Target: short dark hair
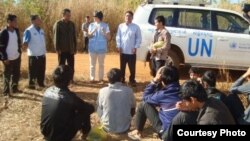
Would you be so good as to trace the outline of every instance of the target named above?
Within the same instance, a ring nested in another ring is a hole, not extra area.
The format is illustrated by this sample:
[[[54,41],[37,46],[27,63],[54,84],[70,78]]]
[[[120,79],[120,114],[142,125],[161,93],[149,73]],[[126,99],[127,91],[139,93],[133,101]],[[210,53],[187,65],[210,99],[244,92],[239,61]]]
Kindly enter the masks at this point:
[[[208,98],[207,94],[204,88],[198,81],[194,80],[187,80],[181,87],[181,92],[180,97],[185,100],[190,100],[191,96],[192,97],[196,98],[199,102],[203,102],[207,100]]]
[[[162,25],[166,26],[165,25],[165,17],[161,15],[159,16],[158,16],[154,19],[158,22],[163,24]]]
[[[84,17],[89,19],[91,17],[89,16]]]
[[[162,69],[161,74],[161,79],[165,85],[175,82],[179,82],[179,74],[177,68],[173,66],[166,66]]]
[[[130,14],[133,18],[133,14],[134,15],[132,11],[129,10],[124,13],[126,14]]]
[[[199,68],[195,67],[191,67],[189,70],[189,74],[192,73],[199,74],[200,76],[200,72],[201,73]]]
[[[71,13],[71,10],[67,8],[65,8],[64,10],[63,8],[62,14],[65,15],[67,13]]]
[[[12,21],[13,21],[18,17],[16,15],[12,14],[8,14],[7,16],[7,20],[6,18],[7,22]]]
[[[117,68],[112,68],[107,74],[107,76],[109,83],[113,84],[117,82],[121,82],[121,70]]]
[[[101,11],[95,11],[93,14],[93,16],[99,18],[102,22],[103,18],[103,12]]]
[[[209,87],[215,87],[216,85],[216,75],[214,71],[208,70],[210,71],[206,71],[203,75],[202,78],[202,82],[206,82],[207,83]]]
[[[37,19],[38,17],[39,19],[39,15],[31,15],[30,18],[31,21],[33,21]]]
[[[53,79],[55,86],[59,87],[60,88],[64,88],[68,86],[73,76],[73,72],[71,68],[67,65],[61,65],[59,66],[54,70],[53,75]]]

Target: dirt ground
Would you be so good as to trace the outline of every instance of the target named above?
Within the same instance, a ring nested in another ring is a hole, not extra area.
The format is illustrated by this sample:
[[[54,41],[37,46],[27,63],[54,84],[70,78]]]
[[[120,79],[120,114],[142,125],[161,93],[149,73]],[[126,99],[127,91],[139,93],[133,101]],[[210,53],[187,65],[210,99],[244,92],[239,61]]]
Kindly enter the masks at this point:
[[[22,63],[21,68],[22,72],[22,76],[19,87],[24,92],[13,96],[6,101],[4,99],[2,95],[0,95],[0,141],[42,141],[43,139],[42,134],[41,136],[39,125],[40,121],[41,107],[41,101],[43,94],[44,90],[29,90],[27,87],[27,58],[26,54],[22,54]],[[103,85],[99,84],[88,84],[89,76],[89,58],[87,54],[77,54],[75,58],[75,78],[76,84],[70,86],[70,89],[78,94],[82,98],[90,103],[95,104],[97,97],[99,89],[107,85],[107,83]],[[148,66],[145,66],[144,62],[137,62],[136,75],[136,79],[138,82],[138,86],[132,89],[134,90],[137,102],[141,100],[142,91],[145,86],[151,78],[149,74]],[[57,55],[53,53],[48,53],[46,57],[47,64],[46,67],[46,75],[47,73],[46,83],[49,87],[51,84],[50,76],[57,65]],[[105,75],[108,70],[115,67],[119,68],[119,56],[116,54],[108,54],[105,59]],[[145,140],[151,141],[152,140],[160,140],[155,137],[153,133],[152,128],[148,128],[148,124],[145,129]],[[111,135],[110,140],[129,140],[125,134],[121,135]],[[98,120],[96,113],[92,115],[92,125],[95,126]],[[0,76],[2,73],[2,63],[0,66]],[[128,72],[125,77],[128,78],[129,74]],[[79,136],[78,138],[77,135],[75,140],[79,140]],[[2,87],[2,78],[0,84]],[[0,93],[2,93],[2,89],[1,87]],[[105,80],[107,80],[106,75],[105,76]],[[130,128],[133,129],[133,126]]]
[[[39,128],[41,109],[41,101],[43,94],[44,90],[29,90],[27,87],[27,58],[26,54],[23,54],[22,59],[22,76],[19,87],[24,92],[13,96],[6,101],[1,94],[2,92],[2,88],[0,90],[0,141],[42,141],[43,139]],[[89,84],[89,58],[87,54],[77,54],[75,58],[75,78],[76,84],[70,86],[70,89],[78,94],[78,96],[87,101],[95,105],[99,89],[107,85],[107,83],[102,85],[100,84]],[[137,87],[133,88],[137,103],[139,103],[141,100],[143,90],[152,78],[149,74],[148,63],[145,67],[145,62],[139,62],[138,60],[136,67],[136,79],[138,83]],[[48,53],[46,58],[47,62],[46,71],[47,76],[46,81],[47,86],[51,86],[51,75],[53,71],[57,65],[57,55],[53,53]],[[119,68],[119,56],[114,53],[112,54],[108,54],[105,59],[105,74],[110,69],[115,67]],[[148,141],[158,141],[158,140],[148,123],[145,128],[144,136],[143,140]],[[129,140],[126,134],[122,134],[120,135],[111,135],[109,140]],[[93,126],[97,125],[98,119],[96,113],[92,115],[91,122]],[[182,80],[187,78],[187,69],[183,69],[179,72],[183,75],[181,76]],[[226,83],[221,83],[219,87],[223,88],[227,88],[232,84]],[[80,141],[79,136],[76,136],[75,141]],[[2,72],[2,67],[0,64],[0,76]],[[134,123],[132,120],[132,124],[131,131],[134,127]],[[129,74],[128,69],[127,71],[126,78],[128,78]],[[2,78],[0,84],[2,86]],[[105,80],[107,80],[106,75],[105,76]]]

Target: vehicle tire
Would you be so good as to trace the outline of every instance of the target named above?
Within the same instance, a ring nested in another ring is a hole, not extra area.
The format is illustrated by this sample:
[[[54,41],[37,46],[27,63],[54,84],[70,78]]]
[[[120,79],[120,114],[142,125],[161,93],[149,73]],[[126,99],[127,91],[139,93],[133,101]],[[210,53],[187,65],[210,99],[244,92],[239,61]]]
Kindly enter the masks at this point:
[[[169,55],[166,61],[169,65],[173,65],[174,66],[178,69],[179,69],[181,61],[180,63],[180,59],[177,53],[172,50],[170,50],[168,54]]]

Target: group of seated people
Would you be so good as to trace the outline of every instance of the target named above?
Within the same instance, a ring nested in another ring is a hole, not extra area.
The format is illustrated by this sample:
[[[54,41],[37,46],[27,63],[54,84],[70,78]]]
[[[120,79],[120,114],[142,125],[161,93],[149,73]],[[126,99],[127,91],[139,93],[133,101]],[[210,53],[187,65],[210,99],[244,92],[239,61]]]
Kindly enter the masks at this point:
[[[100,90],[97,100],[97,112],[104,131],[112,133],[128,133],[128,137],[134,140],[141,140],[143,137],[143,131],[146,121],[148,119],[154,130],[163,141],[173,141],[173,125],[218,125],[250,124],[250,105],[245,111],[242,103],[237,94],[244,93],[250,94],[250,82],[243,84],[245,80],[250,80],[250,69],[240,78],[233,84],[229,94],[225,94],[216,88],[216,74],[212,71],[207,71],[200,77],[197,69],[191,68],[189,72],[191,79],[180,85],[179,80],[179,74],[177,69],[172,66],[163,66],[158,70],[156,75],[144,90],[142,100],[136,108],[136,103],[134,94],[132,89],[121,82],[121,71],[115,68],[111,69],[107,74],[109,85]],[[47,89],[45,92],[42,104],[41,126],[41,131],[46,141],[69,141],[75,136],[78,131],[81,131],[84,140],[91,129],[90,115],[95,112],[95,107],[76,96],[76,94],[68,89],[72,74],[72,70],[67,65],[57,66],[53,74],[54,85]],[[135,129],[130,131],[132,116],[135,116]]]

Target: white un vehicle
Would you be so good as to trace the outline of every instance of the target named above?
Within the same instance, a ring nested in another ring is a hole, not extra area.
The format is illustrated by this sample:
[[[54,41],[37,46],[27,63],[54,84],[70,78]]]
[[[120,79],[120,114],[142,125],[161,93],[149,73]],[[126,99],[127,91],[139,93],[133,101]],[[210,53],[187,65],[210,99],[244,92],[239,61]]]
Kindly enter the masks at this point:
[[[137,60],[147,61],[148,47],[153,40],[154,33],[155,31],[154,20],[157,16],[162,15],[165,17],[166,23],[166,27],[172,36],[171,41],[171,49],[169,53],[169,58],[177,68],[181,64],[188,64],[199,67],[216,68],[222,68],[243,70],[250,66],[250,44],[249,23],[242,15],[236,12],[222,9],[208,7],[204,6],[210,3],[210,1],[204,0],[150,0],[138,7],[135,13],[133,22],[140,26],[142,34],[142,42],[141,47],[137,52]]]

